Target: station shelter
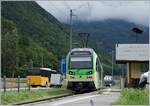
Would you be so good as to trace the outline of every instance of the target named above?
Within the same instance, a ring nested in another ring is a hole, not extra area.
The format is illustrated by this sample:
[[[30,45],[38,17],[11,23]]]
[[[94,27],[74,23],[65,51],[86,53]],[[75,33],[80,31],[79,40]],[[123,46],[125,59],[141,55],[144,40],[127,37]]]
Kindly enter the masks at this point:
[[[127,87],[138,87],[139,82],[141,74],[145,72],[145,71],[149,71],[149,67],[150,51],[150,45],[148,44],[116,44],[116,63],[119,64],[124,64],[126,68],[125,72],[125,76],[123,78],[123,88],[124,86]]]

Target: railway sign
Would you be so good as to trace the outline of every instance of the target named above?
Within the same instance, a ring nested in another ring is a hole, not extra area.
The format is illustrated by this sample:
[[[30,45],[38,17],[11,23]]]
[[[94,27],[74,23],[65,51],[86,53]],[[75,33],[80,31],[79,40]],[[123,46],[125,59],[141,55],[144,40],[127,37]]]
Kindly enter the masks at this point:
[[[62,72],[64,79],[66,76],[66,64],[65,59],[62,59],[61,62],[61,74]]]
[[[117,44],[116,47],[116,61],[119,61],[117,62],[122,61],[141,61],[141,62],[145,61],[149,61],[149,53],[150,45],[148,44]]]

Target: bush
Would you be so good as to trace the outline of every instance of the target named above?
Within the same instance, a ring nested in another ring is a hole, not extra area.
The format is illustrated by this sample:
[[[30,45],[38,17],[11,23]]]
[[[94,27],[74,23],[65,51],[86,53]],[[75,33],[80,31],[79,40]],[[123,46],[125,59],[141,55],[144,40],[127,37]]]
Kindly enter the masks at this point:
[[[131,89],[126,88],[121,91],[121,96],[119,100],[116,102],[112,104],[125,105],[148,105],[149,101],[149,94],[148,90],[144,89],[137,89],[129,88]]]

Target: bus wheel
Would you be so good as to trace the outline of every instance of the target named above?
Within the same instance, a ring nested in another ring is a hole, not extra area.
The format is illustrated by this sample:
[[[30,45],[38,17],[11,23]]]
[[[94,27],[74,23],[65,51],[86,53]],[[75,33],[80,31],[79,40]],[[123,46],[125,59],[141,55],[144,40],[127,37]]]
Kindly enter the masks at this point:
[[[38,86],[36,85],[31,85],[31,87],[35,88],[36,87]]]
[[[48,83],[46,81],[45,87],[48,87]]]

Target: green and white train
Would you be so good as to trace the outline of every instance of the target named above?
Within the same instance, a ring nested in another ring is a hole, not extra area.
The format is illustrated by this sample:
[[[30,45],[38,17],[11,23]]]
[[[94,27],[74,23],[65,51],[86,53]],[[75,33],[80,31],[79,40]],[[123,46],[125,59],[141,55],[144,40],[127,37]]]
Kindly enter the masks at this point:
[[[89,48],[73,48],[68,54],[66,58],[66,72],[67,88],[76,91],[93,90],[99,89],[101,86],[101,81],[100,83],[102,67],[99,59],[98,56],[93,49]]]

